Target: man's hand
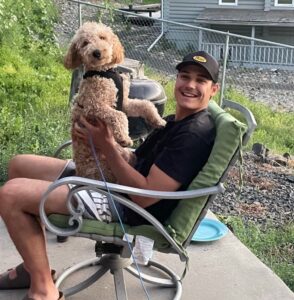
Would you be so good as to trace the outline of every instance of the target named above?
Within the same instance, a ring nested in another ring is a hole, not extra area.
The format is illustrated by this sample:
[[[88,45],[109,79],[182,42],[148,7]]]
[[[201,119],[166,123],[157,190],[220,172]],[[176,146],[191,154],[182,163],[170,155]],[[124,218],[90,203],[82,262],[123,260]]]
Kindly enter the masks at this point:
[[[81,117],[78,122],[75,122],[74,126],[74,130],[73,134],[82,139],[85,143],[89,144],[90,138],[91,138],[96,149],[103,154],[108,151],[110,147],[114,147],[115,145],[115,141],[112,132],[109,128],[104,122],[99,119],[97,121],[95,125],[90,124],[84,117]]]

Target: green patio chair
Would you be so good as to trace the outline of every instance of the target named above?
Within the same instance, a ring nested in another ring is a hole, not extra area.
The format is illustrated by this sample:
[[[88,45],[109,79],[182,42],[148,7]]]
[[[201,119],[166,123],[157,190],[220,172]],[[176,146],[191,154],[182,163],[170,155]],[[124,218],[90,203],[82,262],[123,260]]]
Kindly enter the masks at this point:
[[[231,167],[234,165],[240,154],[241,149],[248,141],[256,126],[255,118],[250,111],[239,104],[225,99],[222,106],[230,110],[237,110],[243,117],[246,125],[239,121],[228,112],[218,106],[216,102],[210,101],[209,110],[214,118],[217,130],[215,142],[208,161],[186,191],[172,192],[164,192],[145,190],[108,183],[108,188],[111,192],[114,200],[128,207],[148,220],[151,225],[132,226],[124,225],[125,232],[133,236],[142,235],[154,239],[154,250],[166,253],[176,253],[181,261],[187,265],[188,261],[188,255],[186,250],[199,224],[206,214],[209,206],[218,194],[224,191],[223,184]],[[119,223],[112,223],[108,224],[94,220],[82,219],[82,213],[84,208],[81,202],[76,208],[71,204],[72,195],[77,191],[85,189],[98,191],[107,195],[107,189],[104,182],[78,177],[68,177],[56,181],[52,183],[42,198],[40,209],[41,218],[48,230],[59,236],[68,236],[72,235],[91,239],[96,241],[96,257],[81,263],[68,269],[58,278],[56,284],[59,288],[66,278],[79,269],[94,265],[99,266],[98,271],[77,285],[63,290],[65,296],[75,294],[91,285],[108,271],[113,273],[117,299],[127,299],[123,270],[127,271],[138,278],[140,275],[142,280],[160,287],[169,287],[174,289],[174,299],[180,299],[182,292],[182,280],[185,274],[177,274],[165,266],[150,259],[147,269],[164,272],[165,276],[160,278],[157,271],[155,276],[138,272],[132,263],[130,245],[124,238],[124,231]],[[148,196],[163,199],[181,199],[165,224],[160,223],[142,208],[119,194],[120,193]],[[74,184],[75,188],[70,191],[67,199],[70,212],[70,216],[59,215],[55,214],[47,217],[44,210],[44,205],[49,194],[56,188],[65,184]]]

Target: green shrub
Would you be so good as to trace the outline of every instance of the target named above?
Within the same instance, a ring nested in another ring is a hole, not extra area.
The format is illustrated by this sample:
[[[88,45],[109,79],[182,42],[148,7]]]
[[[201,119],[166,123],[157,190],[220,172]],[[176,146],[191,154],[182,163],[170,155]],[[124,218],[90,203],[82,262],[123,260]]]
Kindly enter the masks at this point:
[[[57,19],[57,11],[52,1],[40,0],[23,0],[16,3],[14,0],[0,0],[0,41],[2,45],[6,44],[16,50],[16,49],[29,51],[33,47],[38,46],[40,50],[48,53],[53,49],[57,49],[54,45],[54,23]]]
[[[60,49],[54,44],[53,27],[53,22],[56,17],[53,2],[44,0],[32,1],[26,0],[16,4],[12,0],[0,1],[0,26],[0,38],[1,42],[0,51],[0,143],[1,147],[0,158],[0,181],[4,181],[6,177],[7,163],[12,156],[19,153],[31,153],[52,155],[55,148],[63,141],[69,138],[69,115],[68,98],[70,82],[70,73],[65,70],[61,63]]]

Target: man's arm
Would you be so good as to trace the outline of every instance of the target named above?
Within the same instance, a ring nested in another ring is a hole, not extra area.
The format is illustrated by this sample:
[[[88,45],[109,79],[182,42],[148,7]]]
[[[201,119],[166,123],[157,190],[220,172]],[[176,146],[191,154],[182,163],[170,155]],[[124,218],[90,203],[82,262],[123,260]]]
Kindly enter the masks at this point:
[[[113,173],[117,179],[120,184],[133,187],[150,190],[167,191],[175,191],[179,188],[181,184],[169,176],[153,164],[147,177],[145,177],[136,170],[131,166],[122,158],[117,150],[114,145],[108,145],[106,150],[104,154],[109,165]],[[142,207],[147,207],[161,200],[147,197],[134,196],[130,195],[131,199],[136,203]]]
[[[89,124],[85,119],[81,118],[80,123],[85,127],[83,128],[76,124],[75,129],[75,134],[81,138],[88,144],[90,134],[92,136],[95,147],[99,150],[102,155],[104,155],[111,170],[117,179],[119,184],[148,190],[171,191],[175,191],[179,188],[181,184],[165,173],[155,165],[152,166],[147,177],[145,177],[132,167],[123,157],[117,146],[111,131],[101,120],[97,122],[96,126]],[[130,199],[142,207],[147,207],[159,201],[160,199],[130,195]]]

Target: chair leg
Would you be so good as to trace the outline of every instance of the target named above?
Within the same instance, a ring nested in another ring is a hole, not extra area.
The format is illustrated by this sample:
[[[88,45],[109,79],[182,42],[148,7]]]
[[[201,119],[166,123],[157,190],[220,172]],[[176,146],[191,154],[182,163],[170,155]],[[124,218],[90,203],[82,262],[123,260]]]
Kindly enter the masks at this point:
[[[180,277],[170,269],[165,266],[162,265],[151,260],[150,260],[147,266],[151,266],[156,268],[168,275],[170,279],[165,278],[161,278],[145,274],[141,272],[139,273],[137,269],[131,266],[127,267],[126,270],[131,274],[138,278],[140,278],[141,277],[143,281],[149,283],[164,287],[174,287],[176,290],[173,300],[177,300],[181,299],[182,291],[182,285],[180,279]]]
[[[116,296],[117,300],[126,300],[128,299],[126,289],[124,278],[123,269],[117,269],[112,272],[114,277],[114,282],[115,286]]]
[[[182,293],[182,285],[179,276],[168,268],[153,261],[149,261],[148,266],[156,268],[165,273],[170,278],[164,278],[156,277],[142,273],[142,272],[139,273],[137,269],[131,266],[131,260],[119,258],[119,255],[115,254],[108,254],[98,258],[90,259],[73,266],[60,275],[56,283],[56,287],[59,288],[66,278],[75,272],[84,268],[96,265],[99,265],[99,270],[85,280],[72,287],[65,289],[61,289],[65,296],[66,297],[77,293],[93,284],[109,270],[114,276],[114,281],[117,300],[128,300],[124,278],[123,269],[126,269],[131,274],[138,278],[142,278],[143,281],[163,287],[170,287],[175,288],[176,291],[173,300],[180,300]]]
[[[61,289],[65,297],[75,294],[88,287],[94,283],[100,278],[108,271],[109,271],[109,267],[100,264],[100,258],[93,258],[95,259],[90,259],[77,264],[72,267],[68,269],[59,276],[55,284],[58,289],[60,286],[64,281],[66,279],[72,274],[77,271],[88,267],[96,265],[101,265],[100,266],[99,270],[85,280],[72,287],[65,289]]]
[[[58,243],[63,243],[67,241],[68,239],[68,237],[66,236],[57,236],[56,239]]]

